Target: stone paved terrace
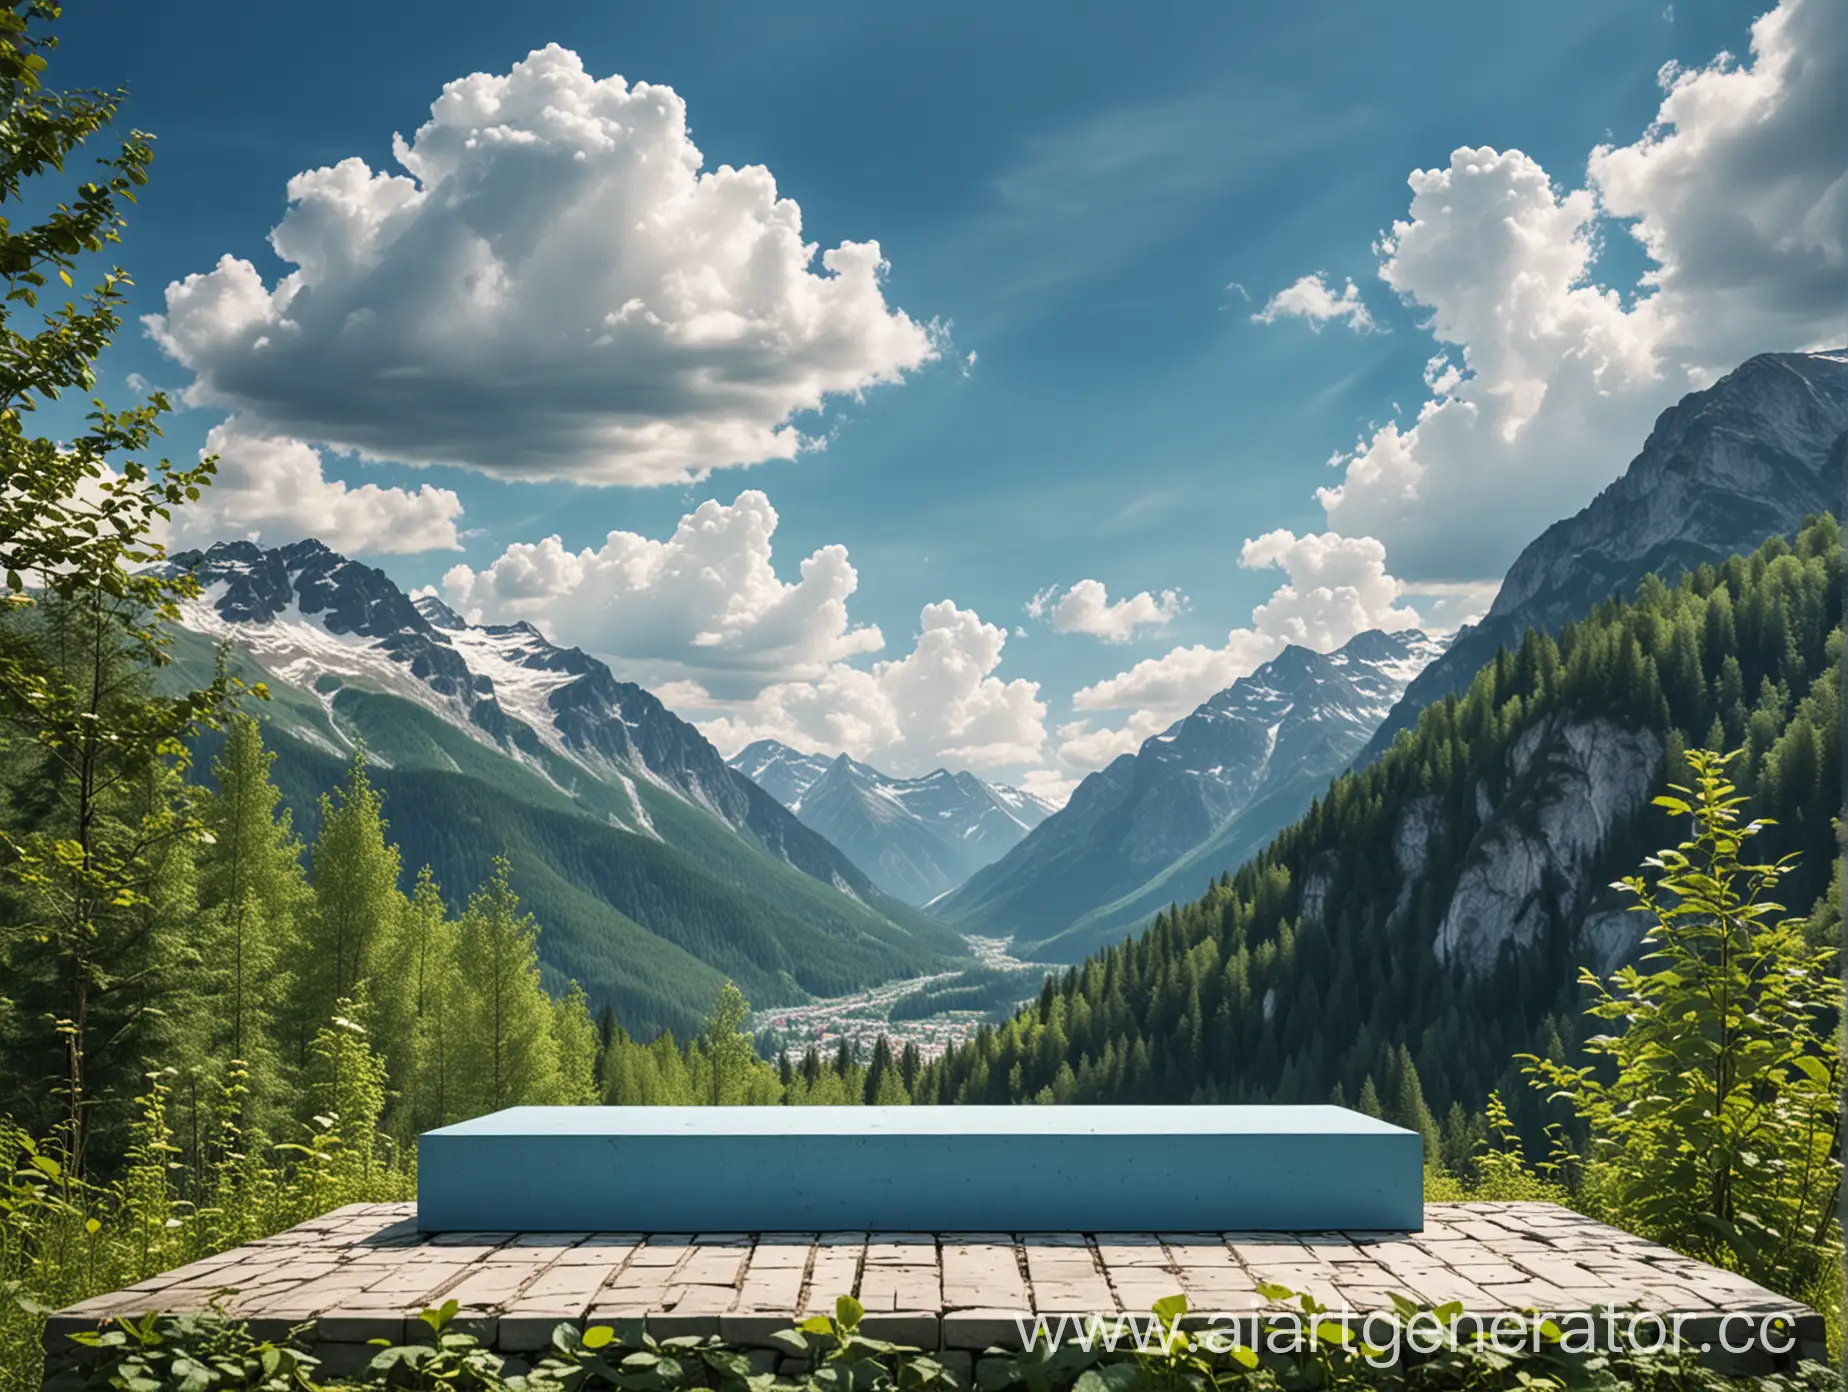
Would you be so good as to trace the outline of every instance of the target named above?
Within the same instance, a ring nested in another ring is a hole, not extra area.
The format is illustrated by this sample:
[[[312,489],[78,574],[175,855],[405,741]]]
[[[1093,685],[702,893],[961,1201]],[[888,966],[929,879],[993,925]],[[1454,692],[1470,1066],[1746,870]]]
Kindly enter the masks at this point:
[[[1254,1288],[1261,1279],[1308,1292],[1330,1307],[1389,1310],[1393,1291],[1436,1305],[1457,1299],[1476,1316],[1534,1308],[1563,1313],[1613,1305],[1684,1316],[1684,1336],[1709,1341],[1726,1314],[1785,1315],[1795,1322],[1799,1354],[1823,1357],[1821,1316],[1744,1279],[1551,1205],[1531,1203],[1427,1204],[1425,1228],[1416,1233],[824,1233],[820,1234],[418,1233],[412,1204],[356,1205],[59,1313],[46,1334],[55,1364],[66,1333],[112,1316],[200,1310],[229,1287],[228,1308],[270,1335],[306,1323],[331,1373],[361,1365],[371,1338],[402,1338],[419,1310],[455,1298],[471,1331],[510,1356],[542,1349],[556,1323],[643,1318],[654,1335],[715,1334],[746,1348],[850,1292],[867,1308],[866,1333],[935,1350],[966,1371],[971,1354],[995,1345],[1019,1345],[1019,1314],[1146,1313],[1153,1301],[1181,1290],[1195,1311],[1248,1313],[1267,1307]]]

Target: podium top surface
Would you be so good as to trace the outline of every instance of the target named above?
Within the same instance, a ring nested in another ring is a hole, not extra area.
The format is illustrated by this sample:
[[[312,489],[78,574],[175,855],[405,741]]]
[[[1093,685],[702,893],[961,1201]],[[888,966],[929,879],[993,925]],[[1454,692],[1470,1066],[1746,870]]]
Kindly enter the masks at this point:
[[[1351,1110],[1331,1105],[1171,1106],[890,1106],[886,1107],[518,1106],[425,1133],[426,1137],[487,1138],[602,1137],[840,1137],[917,1136],[1025,1137],[1036,1136],[1353,1136],[1410,1134],[1404,1129]]]

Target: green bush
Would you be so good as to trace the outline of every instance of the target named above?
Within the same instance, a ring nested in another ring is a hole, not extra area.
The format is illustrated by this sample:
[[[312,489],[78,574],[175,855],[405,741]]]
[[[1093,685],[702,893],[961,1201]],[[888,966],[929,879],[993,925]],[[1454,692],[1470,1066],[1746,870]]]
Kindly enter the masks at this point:
[[[314,1392],[321,1388],[404,1389],[408,1392],[567,1392],[609,1388],[635,1392],[956,1392],[962,1383],[942,1361],[914,1348],[870,1338],[859,1332],[863,1309],[849,1297],[839,1299],[834,1316],[817,1316],[772,1337],[784,1359],[778,1373],[714,1338],[682,1337],[656,1341],[636,1322],[628,1327],[558,1325],[549,1348],[531,1367],[518,1367],[452,1325],[457,1302],[422,1313],[422,1339],[394,1347],[383,1339],[366,1369],[351,1377],[322,1379],[313,1353],[290,1340],[261,1341],[235,1320],[211,1315],[152,1316],[72,1337],[89,1353],[48,1380],[46,1392]],[[1178,1295],[1156,1303],[1146,1344],[1109,1353],[1068,1343],[1059,1349],[991,1350],[975,1367],[979,1392],[1246,1392],[1293,1392],[1297,1389],[1402,1388],[1410,1392],[1646,1388],[1655,1392],[1752,1386],[1779,1391],[1838,1387],[1838,1375],[1826,1365],[1808,1361],[1794,1371],[1747,1380],[1730,1379],[1684,1355],[1568,1351],[1558,1329],[1543,1323],[1529,1350],[1509,1354],[1470,1341],[1391,1366],[1344,1327],[1324,1325],[1302,1352],[1259,1354],[1185,1329],[1186,1299]],[[1264,1293],[1310,1314],[1322,1312],[1311,1298],[1271,1286]],[[1443,1322],[1454,1309],[1446,1307],[1428,1312]],[[1410,1302],[1398,1302],[1401,1318],[1416,1312]]]
[[[173,1159],[179,1153],[167,1118],[169,1072],[151,1075],[131,1128],[128,1161],[119,1179],[106,1184],[77,1174],[59,1158],[60,1152],[0,1116],[0,1350],[0,1392],[37,1392],[43,1376],[42,1335],[49,1312],[289,1227],[348,1203],[412,1198],[415,1184],[402,1156],[392,1155],[374,1129],[381,1101],[371,1050],[352,1031],[329,1027],[316,1042],[328,1070],[328,1100],[339,1099],[349,1110],[321,1112],[300,1142],[267,1148],[242,1130],[242,1069],[234,1067],[202,1168],[195,1175]]]
[[[1526,1054],[1523,1059],[1534,1084],[1569,1104],[1590,1133],[1580,1188],[1598,1217],[1826,1308],[1828,1283],[1841,1261],[1839,1125],[1840,1074],[1836,1014],[1841,985],[1834,947],[1810,941],[1805,920],[1788,917],[1774,896],[1796,857],[1756,865],[1745,853],[1766,822],[1740,823],[1745,799],[1726,777],[1733,755],[1690,750],[1691,786],[1676,785],[1655,804],[1692,824],[1689,839],[1646,860],[1653,877],[1629,876],[1619,883],[1649,920],[1644,958],[1605,981],[1586,970],[1581,979],[1595,994],[1589,1012],[1610,1029],[1585,1043],[1593,1062],[1579,1066]]]

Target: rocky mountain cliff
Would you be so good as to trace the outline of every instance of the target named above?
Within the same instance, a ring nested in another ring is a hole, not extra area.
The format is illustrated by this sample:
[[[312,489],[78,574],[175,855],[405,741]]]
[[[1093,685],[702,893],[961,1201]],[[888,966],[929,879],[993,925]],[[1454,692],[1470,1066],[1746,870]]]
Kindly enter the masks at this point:
[[[1514,646],[1529,626],[1554,633],[1610,595],[1628,595],[1651,572],[1671,583],[1700,565],[1752,550],[1772,535],[1793,536],[1807,515],[1841,511],[1848,486],[1848,349],[1812,354],[1771,353],[1752,358],[1704,391],[1692,393],[1664,412],[1628,469],[1580,512],[1549,527],[1519,555],[1507,574],[1490,611],[1479,624],[1460,630],[1449,651],[1420,675],[1366,747],[1361,761],[1375,758],[1429,704],[1464,688],[1500,646]]]
[[[1478,976],[1494,968],[1505,948],[1524,952],[1563,928],[1577,944],[1581,961],[1607,972],[1634,948],[1642,923],[1597,874],[1616,831],[1633,821],[1654,795],[1665,746],[1660,732],[1626,727],[1603,717],[1554,713],[1525,729],[1509,748],[1502,768],[1485,772],[1474,784],[1467,852],[1453,885],[1435,887],[1443,906],[1432,947],[1436,958]],[[1425,795],[1408,799],[1397,814],[1391,842],[1398,889],[1380,931],[1397,934],[1437,872],[1432,849],[1456,838],[1441,798]],[[1305,921],[1322,922],[1342,856],[1332,851],[1305,878],[1300,907]]]
[[[1824,940],[1838,932],[1843,535],[1834,517],[1820,517],[1799,532],[1697,572],[1686,586],[1641,585],[1633,599],[1600,606],[1556,640],[1531,628],[1516,651],[1485,666],[1457,702],[1435,702],[1381,758],[1333,780],[1309,811],[1195,900],[1161,912],[1137,939],[1107,947],[1056,983],[1044,1007],[1021,1012],[981,1045],[948,1055],[921,1084],[930,1100],[947,1103],[1291,1103],[1394,1093],[1414,1069],[1431,1112],[1475,1108],[1498,1090],[1531,1143],[1558,1117],[1521,1079],[1518,1055],[1543,1051],[1571,1062],[1600,1022],[1586,1017],[1582,969],[1606,973],[1632,958],[1650,919],[1611,884],[1632,872],[1656,879],[1659,849],[1689,837],[1689,820],[1651,802],[1667,783],[1688,781],[1684,751],[1699,745],[1736,752],[1727,771],[1759,829],[1745,853],[1751,863],[1782,863],[1777,901]]]
[[[798,751],[773,740],[762,740],[740,751],[730,762],[799,816],[802,822],[841,849],[883,889],[906,902],[920,904],[945,893],[1008,851],[1054,811],[1050,804],[1016,788],[990,784],[972,774],[942,770],[914,779],[897,779],[843,754],[832,760]]]
[[[934,912],[966,931],[1008,935],[1043,960],[1072,960],[1126,932],[1172,900],[1198,897],[1215,875],[1238,865],[1296,817],[1361,748],[1413,678],[1442,650],[1442,643],[1419,632],[1369,631],[1329,655],[1294,646],[1078,786],[1066,807],[1045,821],[1014,850],[932,907]]]

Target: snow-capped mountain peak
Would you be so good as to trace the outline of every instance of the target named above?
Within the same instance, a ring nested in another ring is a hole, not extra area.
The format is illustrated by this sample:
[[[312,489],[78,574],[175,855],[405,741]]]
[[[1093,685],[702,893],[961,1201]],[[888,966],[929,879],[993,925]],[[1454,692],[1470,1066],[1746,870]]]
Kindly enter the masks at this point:
[[[432,593],[410,598],[382,571],[339,555],[313,540],[269,550],[244,541],[176,554],[169,564],[196,574],[204,593],[182,606],[185,627],[246,649],[269,673],[318,697],[336,731],[335,701],[348,685],[408,698],[569,791],[572,767],[627,792],[629,811],[610,815],[628,829],[652,836],[654,828],[635,786],[644,782],[713,814],[737,832],[779,841],[783,812],[729,767],[702,735],[639,685],[618,680],[605,664],[578,649],[554,645],[530,624],[470,625]]]
[[[801,752],[774,740],[759,740],[732,757],[732,766],[757,782],[809,825],[840,847],[878,883],[899,897],[919,904],[937,896],[1011,848],[1053,810],[1050,804],[1020,789],[989,784],[970,772],[939,769],[915,778],[895,778],[842,753],[834,758]]]
[[[803,793],[827,771],[832,761],[821,755],[805,753],[772,739],[753,742],[731,758],[731,766],[755,782],[778,801],[793,811],[798,811]]]
[[[986,868],[932,909],[967,931],[990,932],[1004,924],[1069,961],[1176,899],[1197,898],[1213,875],[1236,866],[1300,813],[1366,742],[1417,672],[1442,652],[1446,641],[1414,630],[1389,633],[1373,629],[1329,654],[1294,645],[1080,784],[1068,803],[993,867]]]
[[[413,596],[413,604],[417,611],[432,627],[448,630],[458,630],[466,627],[465,621],[449,606],[433,593],[425,592]]]

